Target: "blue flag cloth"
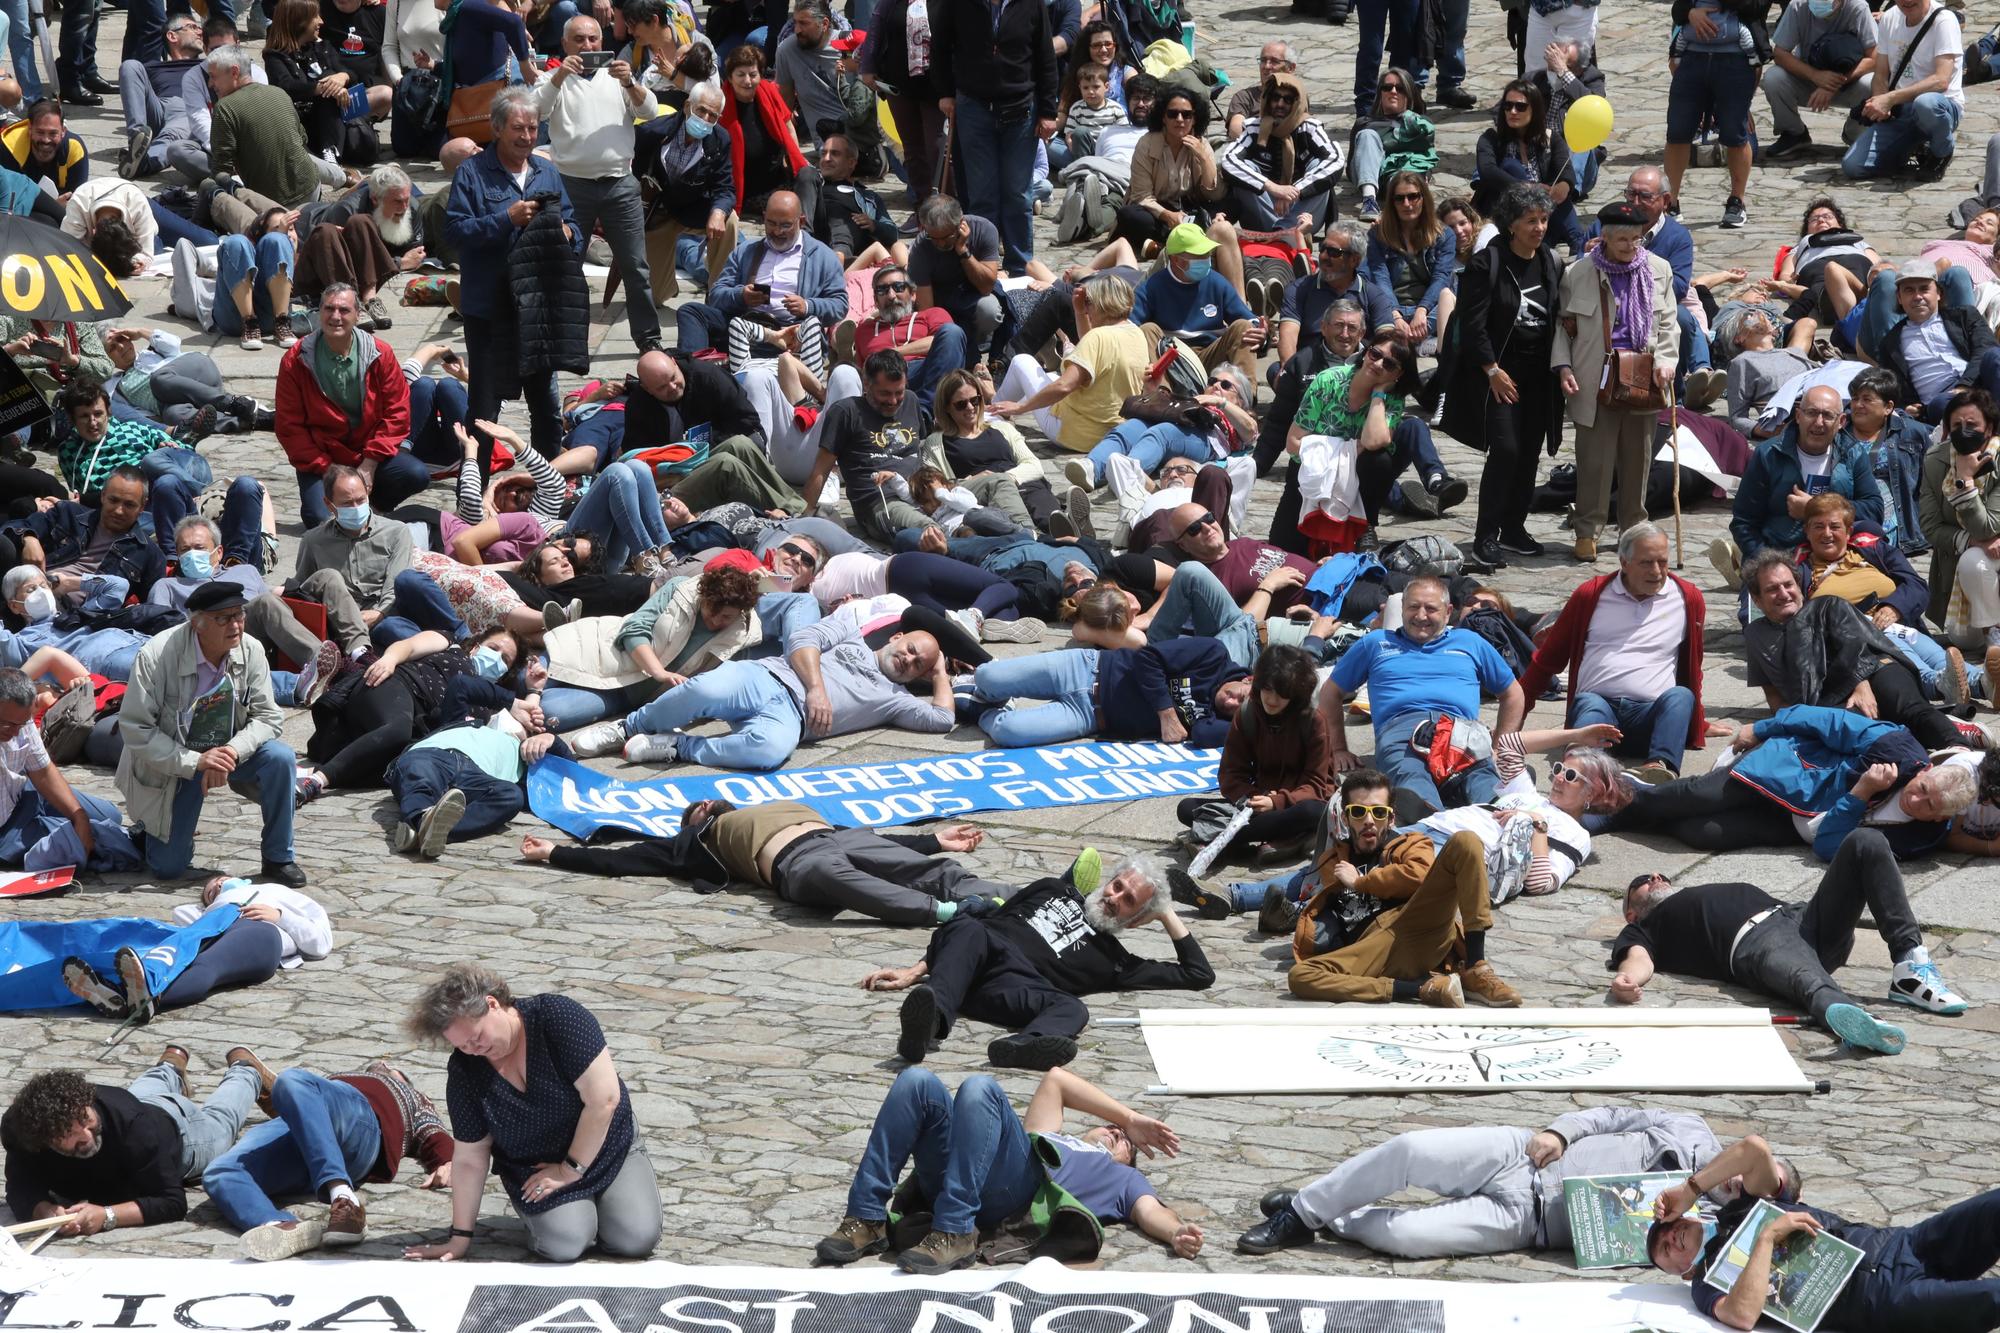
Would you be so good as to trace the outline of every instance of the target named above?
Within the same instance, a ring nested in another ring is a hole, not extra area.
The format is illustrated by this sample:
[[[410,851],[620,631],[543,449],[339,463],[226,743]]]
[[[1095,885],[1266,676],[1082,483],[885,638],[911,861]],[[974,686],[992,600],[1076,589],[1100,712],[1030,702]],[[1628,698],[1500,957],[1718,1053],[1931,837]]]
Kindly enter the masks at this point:
[[[757,774],[729,774],[633,782],[613,778],[574,762],[551,756],[539,761],[528,775],[529,805],[536,816],[580,839],[609,827],[667,838],[678,831],[683,810],[699,800],[722,798],[742,807],[780,801],[800,801],[838,827],[879,827],[954,817],[981,811],[1027,809],[1208,793],[1216,789],[1220,751],[1159,742],[1081,743],[1048,747],[975,751],[869,764]]]
[[[113,958],[121,948],[130,947],[141,956],[152,994],[158,995],[190,965],[206,942],[233,925],[241,913],[235,905],[219,905],[188,926],[141,918],[115,918],[61,922],[0,922],[0,1012],[74,1006],[85,1003],[67,989],[60,973],[69,957],[81,958],[115,986],[118,980]]]

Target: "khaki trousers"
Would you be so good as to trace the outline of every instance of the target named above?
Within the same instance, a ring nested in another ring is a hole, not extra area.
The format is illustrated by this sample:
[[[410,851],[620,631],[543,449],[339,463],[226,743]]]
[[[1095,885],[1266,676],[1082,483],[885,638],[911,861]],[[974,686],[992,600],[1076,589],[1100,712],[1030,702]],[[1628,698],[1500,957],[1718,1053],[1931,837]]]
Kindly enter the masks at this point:
[[[1339,1002],[1386,1002],[1392,998],[1394,980],[1420,981],[1439,969],[1466,931],[1486,931],[1492,924],[1484,846],[1476,834],[1464,831],[1449,838],[1422,884],[1405,904],[1381,913],[1355,943],[1295,964],[1288,973],[1289,988],[1299,998]]]
[[[664,223],[650,228],[646,233],[646,252],[655,303],[663,303],[678,297],[679,290],[674,259],[677,239],[686,228],[670,219]],[[725,218],[722,237],[708,243],[706,255],[709,288],[713,287],[738,243],[738,215],[732,210]]]
[[[1613,412],[1600,404],[1593,424],[1575,426],[1577,493],[1573,528],[1576,538],[1595,540],[1606,522],[1614,476],[1619,486],[1619,524],[1622,530],[1646,521],[1645,492],[1654,446],[1656,412]]]

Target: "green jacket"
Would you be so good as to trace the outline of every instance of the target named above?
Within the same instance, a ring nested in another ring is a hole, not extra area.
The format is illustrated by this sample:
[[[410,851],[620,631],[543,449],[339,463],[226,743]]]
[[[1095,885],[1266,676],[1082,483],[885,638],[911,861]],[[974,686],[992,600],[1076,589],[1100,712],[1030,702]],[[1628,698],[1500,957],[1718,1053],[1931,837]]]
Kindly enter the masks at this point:
[[[1407,111],[1394,122],[1371,117],[1357,124],[1356,130],[1373,129],[1380,136],[1384,152],[1382,180],[1397,172],[1409,171],[1429,176],[1436,168],[1439,159],[1435,147],[1435,129],[1431,122],[1414,111]],[[1350,147],[1350,162],[1354,158]]]

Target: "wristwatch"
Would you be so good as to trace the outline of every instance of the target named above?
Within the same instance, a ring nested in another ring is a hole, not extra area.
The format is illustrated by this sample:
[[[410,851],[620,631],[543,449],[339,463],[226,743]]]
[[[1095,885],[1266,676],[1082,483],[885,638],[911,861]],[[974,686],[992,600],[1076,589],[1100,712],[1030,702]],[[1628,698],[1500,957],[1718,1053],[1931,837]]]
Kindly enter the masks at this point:
[[[572,1157],[566,1155],[563,1160],[565,1165],[580,1175],[583,1173],[583,1169],[577,1161]]]
[[[117,1229],[119,1223],[113,1206],[103,1206],[104,1220],[100,1229],[100,1233],[107,1233]]]

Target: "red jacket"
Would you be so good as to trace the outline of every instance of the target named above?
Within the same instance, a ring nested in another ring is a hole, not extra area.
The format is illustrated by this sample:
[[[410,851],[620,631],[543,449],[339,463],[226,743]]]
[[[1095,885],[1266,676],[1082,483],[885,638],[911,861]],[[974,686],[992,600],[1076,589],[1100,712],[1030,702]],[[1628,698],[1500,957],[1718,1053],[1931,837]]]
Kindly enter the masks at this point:
[[[319,476],[332,464],[356,466],[366,457],[393,458],[410,433],[409,387],[390,345],[367,333],[355,333],[362,364],[363,398],[360,420],[354,422],[321,388],[311,359],[321,334],[316,331],[302,339],[285,353],[278,372],[274,412],[276,436],[295,470]]]
[[[1536,651],[1521,678],[1520,684],[1530,706],[1543,695],[1557,671],[1568,673],[1568,708],[1574,708],[1576,683],[1590,624],[1603,589],[1618,573],[1592,578],[1578,587]],[[1696,700],[1685,749],[1704,748],[1706,721],[1701,695],[1703,639],[1705,602],[1697,586],[1670,572],[1669,578],[1684,594],[1685,629],[1676,665],[1676,681],[1693,693]]]
[[[795,177],[807,165],[791,129],[792,113],[776,83],[767,77],[757,85],[757,109],[764,132],[785,152],[789,169]],[[740,127],[739,101],[734,93],[725,88],[723,113],[719,122],[729,130],[730,149],[739,213],[743,207],[746,176],[744,143]]]

